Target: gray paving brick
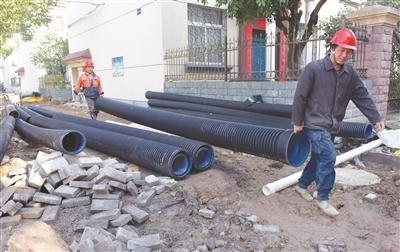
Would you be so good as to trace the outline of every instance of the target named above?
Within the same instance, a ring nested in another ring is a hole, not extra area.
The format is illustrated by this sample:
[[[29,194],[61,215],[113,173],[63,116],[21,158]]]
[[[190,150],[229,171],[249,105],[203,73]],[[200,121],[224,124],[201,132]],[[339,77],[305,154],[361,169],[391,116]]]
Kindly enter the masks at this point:
[[[96,213],[92,215],[90,219],[101,219],[114,220],[118,218],[121,214],[121,210],[119,209],[111,209],[109,210],[108,210]]]
[[[116,241],[113,241],[113,247],[114,245],[115,252],[123,252],[128,251],[126,244],[127,243],[124,243],[118,240],[114,240]]]
[[[89,169],[87,170],[88,174],[87,177],[84,178],[83,181],[90,181],[96,177],[100,174],[99,171],[99,167],[96,165],[93,166]]]
[[[63,157],[58,157],[58,158],[50,160],[44,163],[40,164],[41,167],[46,174],[47,176],[61,168],[68,167],[69,165],[65,158]]]
[[[41,220],[46,223],[54,223],[57,219],[59,215],[59,212],[61,208],[60,206],[47,206],[44,211],[42,215]]]
[[[0,207],[4,206],[4,204],[6,204],[8,200],[12,197],[16,190],[16,187],[12,186],[5,188],[4,189],[0,191]]]
[[[110,165],[118,163],[117,159],[113,158],[109,158],[109,159],[104,160],[102,166],[103,168]]]
[[[3,213],[8,213],[8,211],[12,209],[12,207],[16,204],[15,201],[11,200],[10,200],[0,208],[0,211]]]
[[[57,205],[61,204],[61,200],[62,200],[61,196],[48,194],[39,192],[36,192],[33,197],[33,200],[37,202],[40,202],[53,205]]]
[[[56,159],[62,156],[62,153],[60,152],[55,152],[48,154],[47,154],[43,152],[38,152],[38,154],[36,158],[37,163],[40,165],[54,159]]]
[[[79,251],[92,252],[96,252],[94,243],[93,242],[91,239],[87,239],[85,240],[78,245],[78,247]]]
[[[85,197],[81,197],[66,199],[64,199],[61,204],[62,208],[69,208],[79,206],[88,205],[92,202],[91,201],[89,196],[83,196]]]
[[[46,189],[48,193],[53,194],[55,189],[54,188],[49,182],[45,182],[44,186]]]
[[[159,234],[153,234],[151,235],[143,236],[139,238],[134,238],[128,241],[127,244],[127,248],[131,250],[132,246],[141,246],[145,247],[150,248],[153,250],[157,249],[161,249],[162,245],[162,242],[160,238]]]
[[[1,217],[0,220],[0,227],[2,228],[13,227],[17,225],[21,222],[22,218],[21,215],[13,215],[15,216],[11,216]]]
[[[16,202],[19,202],[25,206],[28,202],[30,199],[30,195],[29,195],[26,193],[24,193],[16,191],[13,196],[13,200]]]
[[[129,229],[124,226],[122,226],[118,228],[116,234],[116,238],[121,241],[125,243],[127,243],[127,241],[133,238],[138,238],[139,236],[136,232]]]
[[[37,208],[26,207],[19,209],[20,210],[16,213],[19,214],[24,219],[39,219],[42,215],[45,209],[46,208]]]
[[[125,164],[121,163],[113,163],[115,164],[111,164],[110,166],[115,169],[122,171],[126,171],[128,168],[129,167]]]
[[[131,181],[130,180],[127,184],[127,189],[131,194],[131,195],[135,196],[138,195],[138,189],[135,184]]]
[[[149,218],[149,214],[132,204],[130,205],[124,206],[121,211],[122,213],[131,215],[133,220],[134,220],[138,223],[142,223],[143,222]]]
[[[102,219],[96,218],[98,219],[89,219],[88,223],[87,221],[87,226],[90,227],[99,227],[104,229],[108,229],[109,227],[110,221],[107,219]]]
[[[114,247],[111,238],[107,237],[108,238],[104,239],[95,245],[95,251],[113,251],[114,249]]]
[[[116,227],[120,227],[125,225],[130,221],[132,220],[132,216],[129,214],[121,214],[117,219],[110,221],[110,225]]]
[[[58,172],[54,172],[47,176],[46,180],[55,188],[62,184],[63,183],[61,177],[60,177]]]
[[[82,157],[80,158],[79,158],[77,163],[82,167],[84,168],[88,168],[93,166],[96,165],[100,167],[101,167],[103,162],[101,158],[97,157]]]
[[[137,205],[142,206],[147,206],[148,203],[154,198],[155,194],[155,190],[151,189],[152,190],[144,191],[141,193],[139,195],[134,201]]]
[[[33,187],[39,189],[42,187],[46,180],[46,179],[41,176],[38,172],[35,172],[30,179],[29,178],[28,184]]]
[[[96,212],[108,210],[113,209],[119,209],[120,203],[120,201],[118,200],[109,200],[93,199],[92,202],[90,209],[90,212]]]
[[[107,184],[94,184],[92,188],[94,193],[103,194],[107,194],[109,193],[108,186]]]
[[[103,167],[104,176],[110,179],[110,180],[114,180],[122,183],[126,183],[126,173],[121,171],[119,171],[109,166],[104,168]]]
[[[70,181],[69,184],[71,187],[76,187],[80,188],[89,189],[93,187],[94,183],[89,181]]]
[[[94,193],[92,196],[93,199],[97,199],[112,200],[117,200],[121,198],[121,194],[104,194]]]
[[[165,185],[156,185],[158,186],[154,186],[153,188],[155,191],[155,192],[157,195],[160,194],[165,191],[166,187],[165,189]]]
[[[66,198],[73,198],[77,196],[77,194],[82,190],[79,188],[66,185],[61,185],[52,193],[55,195],[57,195]]]
[[[110,181],[108,184],[112,187],[121,189],[122,190],[126,190],[127,188],[126,189],[126,184],[120,183],[122,182],[114,181]]]
[[[20,202],[16,202],[7,212],[7,214],[9,214],[11,216],[15,215],[23,206]]]
[[[153,175],[149,175],[145,177],[145,180],[146,184],[150,187],[155,186],[160,184],[160,180],[156,177]]]

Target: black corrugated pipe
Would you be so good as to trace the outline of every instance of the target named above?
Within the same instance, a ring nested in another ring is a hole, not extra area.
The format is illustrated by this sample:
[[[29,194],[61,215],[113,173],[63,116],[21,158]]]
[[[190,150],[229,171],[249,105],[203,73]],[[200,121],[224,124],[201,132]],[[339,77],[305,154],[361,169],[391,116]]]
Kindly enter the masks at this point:
[[[72,155],[76,154],[80,152],[85,148],[86,142],[86,138],[81,132],[74,130],[48,129],[37,127],[26,122],[21,119],[16,119],[15,130],[20,134],[24,136],[32,141],[52,149],[57,150],[63,153]]]
[[[217,99],[208,98],[193,96],[183,95],[168,93],[157,92],[147,91],[144,96],[148,99],[157,99],[186,102],[214,106],[239,110],[258,113],[278,116],[291,118],[292,108],[290,105],[280,104],[260,103],[256,103],[247,107],[244,102],[238,101],[221,100]]]
[[[271,121],[259,120],[251,118],[234,116],[217,114],[215,113],[211,113],[185,110],[175,109],[156,107],[151,107],[151,109],[170,112],[179,114],[192,116],[217,120],[234,122],[260,126],[276,128],[283,129],[292,129],[293,127],[290,123],[290,118],[285,118],[287,119],[287,123],[282,123]],[[286,126],[289,125],[289,127]]]
[[[44,116],[52,118],[55,113],[58,113],[50,110],[49,110],[36,106],[30,106],[32,105],[28,106],[28,110],[29,109]]]
[[[31,124],[41,127],[63,129],[72,129],[81,131],[86,137],[88,147],[131,162],[138,165],[177,179],[182,179],[189,173],[192,166],[192,161],[191,157],[187,151],[181,148],[165,144],[139,138],[122,134],[67,122],[43,116],[33,115],[30,120]]]
[[[15,108],[14,104],[9,100],[5,100],[5,108],[3,110],[3,117],[7,115],[13,116],[16,119],[18,119],[20,115],[19,114],[17,110]]]
[[[6,115],[1,119],[0,124],[0,162],[2,161],[4,156],[5,156],[7,148],[12,137],[14,131],[15,123],[15,119],[14,117],[10,115]]]
[[[214,156],[214,152],[210,144],[185,138],[167,135],[163,134],[130,127],[121,125],[112,124],[95,120],[86,119],[52,111],[40,107],[40,113],[56,119],[88,126],[110,131],[133,136],[153,141],[167,144],[182,148],[186,150],[190,153],[193,160],[193,167],[197,170],[203,171],[211,166]]]
[[[294,134],[292,130],[286,130],[256,126],[237,123],[220,121],[177,114],[146,108],[112,100],[107,98],[96,99],[95,106],[99,109],[113,115],[144,125],[185,137],[207,142],[213,145],[235,150],[279,161],[295,167],[301,166],[307,159],[310,149],[310,143],[304,134]]]
[[[14,105],[15,109],[17,110],[19,114],[19,118],[25,121],[25,122],[29,122],[31,115],[29,114],[19,106],[18,105]]]
[[[78,117],[61,113],[57,113],[52,117],[56,119],[92,127],[110,131],[128,135],[150,140],[155,142],[159,142],[171,145],[185,149],[191,154],[193,161],[193,167],[197,170],[203,171],[210,167],[212,163],[214,157],[214,153],[213,148],[209,144],[202,142],[186,138],[169,135],[161,133],[153,132],[141,129],[134,128],[126,126],[94,120]]]
[[[206,112],[191,111],[174,109],[158,108],[152,108],[155,109],[162,110],[176,113],[207,118],[211,119],[243,123],[254,125],[284,129],[292,129],[291,119],[287,118],[281,122],[267,121],[263,120],[246,118],[224,115],[206,113]],[[369,123],[347,122],[342,122],[342,123],[336,136],[341,137],[348,137],[365,139],[369,139],[372,135],[373,130],[373,126]]]
[[[31,116],[36,115],[41,115],[41,114],[34,111],[25,107],[19,107],[26,112]]]
[[[261,120],[277,122],[284,122],[288,121],[291,122],[289,118],[257,113],[255,112],[250,112],[239,110],[232,109],[206,105],[185,102],[165,100],[155,99],[149,99],[147,104],[151,107],[157,107],[177,109],[181,109],[186,110],[203,112],[234,116],[238,117],[242,117]]]

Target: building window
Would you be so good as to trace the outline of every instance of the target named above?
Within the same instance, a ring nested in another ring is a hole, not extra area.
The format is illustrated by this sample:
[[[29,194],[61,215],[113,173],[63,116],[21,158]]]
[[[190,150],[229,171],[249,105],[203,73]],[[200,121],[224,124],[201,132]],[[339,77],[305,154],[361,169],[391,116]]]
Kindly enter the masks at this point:
[[[198,66],[202,65],[206,66],[213,65],[222,65],[223,61],[224,43],[223,43],[226,32],[226,15],[224,10],[189,4],[188,7],[188,36],[189,58],[189,64],[195,64]]]

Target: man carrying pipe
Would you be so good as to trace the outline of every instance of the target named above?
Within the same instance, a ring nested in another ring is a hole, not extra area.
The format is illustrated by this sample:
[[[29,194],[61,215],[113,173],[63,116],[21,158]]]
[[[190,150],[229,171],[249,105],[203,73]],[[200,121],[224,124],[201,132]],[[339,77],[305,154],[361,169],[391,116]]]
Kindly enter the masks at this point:
[[[90,114],[91,118],[96,121],[99,110],[95,106],[95,100],[99,97],[103,97],[104,93],[102,87],[100,77],[93,72],[94,66],[93,62],[90,60],[86,60],[84,70],[85,68],[85,73],[81,74],[73,91],[74,100],[80,91],[81,87],[83,87],[85,99],[86,99]]]
[[[337,133],[345,115],[346,107],[351,99],[354,103],[376,128],[377,132],[385,129],[385,124],[375,106],[364,85],[358,76],[356,70],[350,65],[346,63],[356,49],[356,37],[351,30],[344,28],[336,33],[330,41],[331,53],[319,60],[307,64],[300,75],[293,102],[292,117],[292,123],[294,127],[294,133],[299,133],[303,128],[312,145],[312,151],[310,160],[304,169],[295,189],[306,201],[312,201],[313,197],[307,192],[307,188],[315,179],[317,192],[318,206],[326,214],[330,216],[336,216],[340,213],[329,203],[329,195],[334,186],[335,174],[336,151],[333,142],[333,135]]]

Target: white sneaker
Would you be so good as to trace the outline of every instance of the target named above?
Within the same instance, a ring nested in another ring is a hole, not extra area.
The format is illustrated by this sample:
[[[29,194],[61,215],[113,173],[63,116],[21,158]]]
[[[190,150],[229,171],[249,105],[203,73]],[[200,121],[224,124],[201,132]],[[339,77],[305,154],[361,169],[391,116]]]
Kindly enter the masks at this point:
[[[308,193],[306,189],[300,188],[297,184],[295,187],[295,191],[299,193],[304,199],[308,201],[312,201],[313,199],[313,197]]]
[[[329,202],[329,201],[325,200],[327,201],[319,201],[317,204],[320,209],[326,214],[333,217],[335,217],[340,214],[339,213]]]

